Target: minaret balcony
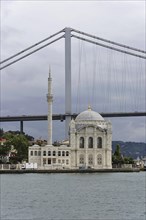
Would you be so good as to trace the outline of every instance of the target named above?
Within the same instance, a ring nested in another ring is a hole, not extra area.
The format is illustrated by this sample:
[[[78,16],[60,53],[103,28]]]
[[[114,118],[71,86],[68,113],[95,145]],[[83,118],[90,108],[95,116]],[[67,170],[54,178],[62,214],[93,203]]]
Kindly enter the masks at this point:
[[[47,96],[47,101],[53,101],[53,94],[48,95],[47,93],[46,98]]]

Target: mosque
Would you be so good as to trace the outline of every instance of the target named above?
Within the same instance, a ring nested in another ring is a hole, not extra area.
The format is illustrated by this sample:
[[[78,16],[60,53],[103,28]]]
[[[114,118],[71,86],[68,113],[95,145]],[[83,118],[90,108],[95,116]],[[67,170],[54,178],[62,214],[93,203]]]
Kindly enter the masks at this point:
[[[90,168],[95,169],[112,169],[112,129],[111,122],[106,120],[98,113],[92,110],[89,105],[88,109],[82,112],[74,119],[72,119],[69,125],[69,141],[63,143],[59,146],[52,145],[52,105],[53,101],[52,88],[52,82],[51,73],[49,70],[48,85],[48,92],[47,96],[48,108],[48,141],[47,145],[43,146],[35,145],[29,147],[28,153],[29,163],[37,163],[38,169],[86,169]]]

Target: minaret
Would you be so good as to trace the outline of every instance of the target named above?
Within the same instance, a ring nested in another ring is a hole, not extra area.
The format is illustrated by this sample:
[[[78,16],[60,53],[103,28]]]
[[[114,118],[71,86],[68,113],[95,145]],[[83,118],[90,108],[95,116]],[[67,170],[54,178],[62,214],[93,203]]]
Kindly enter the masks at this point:
[[[48,92],[47,96],[48,108],[48,145],[52,145],[52,108],[53,98],[52,89],[52,85],[51,70],[49,66],[49,70],[48,85]]]

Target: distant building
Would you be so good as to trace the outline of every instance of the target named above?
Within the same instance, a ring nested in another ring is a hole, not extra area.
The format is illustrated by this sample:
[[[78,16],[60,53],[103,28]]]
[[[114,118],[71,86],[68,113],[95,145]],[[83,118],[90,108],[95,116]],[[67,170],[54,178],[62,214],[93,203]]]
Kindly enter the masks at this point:
[[[4,138],[0,138],[0,146],[3,146],[4,144],[7,140]]]
[[[140,159],[139,157],[139,155],[135,161],[137,167],[142,168],[146,168],[146,156]]]
[[[91,110],[91,107],[88,107],[88,110],[84,111],[77,116],[76,119],[72,119],[69,126],[69,142],[64,143],[59,146],[52,146],[52,107],[53,97],[51,89],[51,84],[52,80],[51,77],[51,73],[49,73],[48,84],[48,93],[47,97],[48,105],[48,144],[44,146],[34,145],[29,147],[29,163],[37,163],[39,169],[84,169],[88,168],[99,169],[112,169],[112,160],[111,162],[112,154],[112,127],[110,122],[105,120],[100,114],[96,112]]]

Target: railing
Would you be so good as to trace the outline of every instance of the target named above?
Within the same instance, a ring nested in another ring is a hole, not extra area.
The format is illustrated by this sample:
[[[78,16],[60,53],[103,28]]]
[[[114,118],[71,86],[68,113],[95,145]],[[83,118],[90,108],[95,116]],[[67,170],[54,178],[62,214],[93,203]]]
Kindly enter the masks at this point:
[[[19,170],[22,169],[22,164],[0,164],[0,170],[13,170],[11,169],[15,170]]]

